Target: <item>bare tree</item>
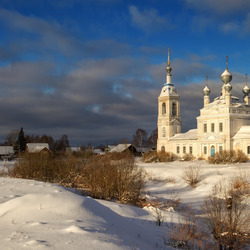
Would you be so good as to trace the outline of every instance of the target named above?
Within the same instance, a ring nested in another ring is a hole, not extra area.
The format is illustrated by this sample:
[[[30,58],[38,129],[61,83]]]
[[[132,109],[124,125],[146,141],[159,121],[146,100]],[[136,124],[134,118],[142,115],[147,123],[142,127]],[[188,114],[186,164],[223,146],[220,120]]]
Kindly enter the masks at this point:
[[[158,129],[156,128],[157,129],[153,130],[149,138],[148,139],[148,143],[147,141],[148,146],[150,146],[152,148],[156,148],[157,144],[158,134]]]
[[[140,148],[141,150],[143,146],[144,147],[147,146],[147,133],[144,129],[138,128],[136,131],[135,135],[133,135],[132,145],[133,144],[135,146]]]
[[[19,130],[11,130],[7,136],[5,141],[4,144],[4,145],[9,146],[14,146],[17,140],[19,132]]]

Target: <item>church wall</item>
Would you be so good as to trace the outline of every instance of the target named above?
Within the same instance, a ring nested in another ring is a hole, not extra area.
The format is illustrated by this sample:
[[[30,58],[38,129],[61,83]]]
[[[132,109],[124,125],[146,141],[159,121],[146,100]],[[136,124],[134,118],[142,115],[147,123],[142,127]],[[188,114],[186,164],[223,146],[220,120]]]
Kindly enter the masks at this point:
[[[242,139],[235,139],[233,143],[233,149],[236,150],[240,150],[244,152],[248,157],[249,159],[250,157],[250,139],[246,139],[240,138]]]

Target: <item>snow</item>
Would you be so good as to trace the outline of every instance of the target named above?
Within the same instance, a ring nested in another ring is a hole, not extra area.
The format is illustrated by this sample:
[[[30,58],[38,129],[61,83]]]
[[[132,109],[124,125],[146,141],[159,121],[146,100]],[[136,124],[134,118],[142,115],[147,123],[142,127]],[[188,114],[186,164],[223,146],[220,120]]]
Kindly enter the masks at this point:
[[[197,129],[191,129],[185,133],[179,133],[178,135],[178,133],[174,135],[174,136],[169,139],[171,140],[176,139],[181,140],[185,139],[196,140],[197,138]]]
[[[0,177],[0,231],[1,249],[117,249],[173,249],[164,244],[164,237],[168,236],[167,227],[158,227],[155,222],[155,208],[151,206],[142,209],[137,207],[95,199],[77,194],[77,192],[54,184],[22,179],[6,178]],[[166,200],[174,193],[178,193],[182,204],[189,205],[194,209],[199,210],[204,198],[214,185],[239,173],[239,169],[246,172],[249,168],[250,163],[230,165],[210,165],[203,161],[163,163],[143,163],[137,160],[137,165],[141,168],[145,169],[148,175],[147,189],[147,197],[153,200],[159,199]],[[204,178],[195,189],[188,186],[181,178],[183,168],[193,164],[199,164]],[[181,216],[176,209],[170,206],[164,212],[164,220],[171,222],[179,222]],[[12,164],[7,162],[0,165],[0,170],[7,170]]]

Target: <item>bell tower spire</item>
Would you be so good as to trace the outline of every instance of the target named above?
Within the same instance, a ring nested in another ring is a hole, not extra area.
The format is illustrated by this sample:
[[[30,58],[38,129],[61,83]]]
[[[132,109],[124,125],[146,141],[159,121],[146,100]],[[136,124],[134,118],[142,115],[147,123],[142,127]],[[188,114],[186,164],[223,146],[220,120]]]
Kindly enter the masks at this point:
[[[166,82],[164,85],[158,98],[158,132],[157,147],[157,151],[170,151],[170,147],[169,140],[172,137],[177,133],[181,133],[181,126],[180,103],[180,97],[175,89],[174,85],[171,81],[171,73],[172,69],[170,65],[170,53],[168,47],[168,58],[166,70],[167,71]]]
[[[170,67],[170,63],[169,50],[169,46],[168,48],[168,67]]]
[[[170,51],[168,46],[168,60],[166,69],[167,73],[166,80],[166,84],[171,84],[171,74],[172,68],[170,66]]]

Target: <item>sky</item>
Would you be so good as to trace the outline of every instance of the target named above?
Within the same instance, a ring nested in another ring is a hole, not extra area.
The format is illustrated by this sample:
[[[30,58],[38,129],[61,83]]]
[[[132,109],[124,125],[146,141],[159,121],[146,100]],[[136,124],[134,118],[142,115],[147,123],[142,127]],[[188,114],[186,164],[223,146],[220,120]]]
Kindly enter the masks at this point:
[[[71,146],[94,144],[119,143],[126,139],[130,142],[137,128],[145,129],[149,135],[157,126],[157,99],[166,80],[166,66],[169,46],[172,71],[172,80],[181,98],[182,133],[196,126],[196,119],[203,104],[203,89],[208,74],[208,85],[211,91],[211,100],[220,94],[222,84],[220,77],[226,66],[226,56],[229,57],[229,70],[233,76],[232,84],[233,88],[232,93],[242,100],[242,89],[245,84],[245,73],[250,74],[250,0],[174,0],[146,0],[142,1],[118,0],[0,0],[0,144],[4,141],[10,131],[24,129],[25,134],[41,135],[46,134],[58,138],[67,133]]]

